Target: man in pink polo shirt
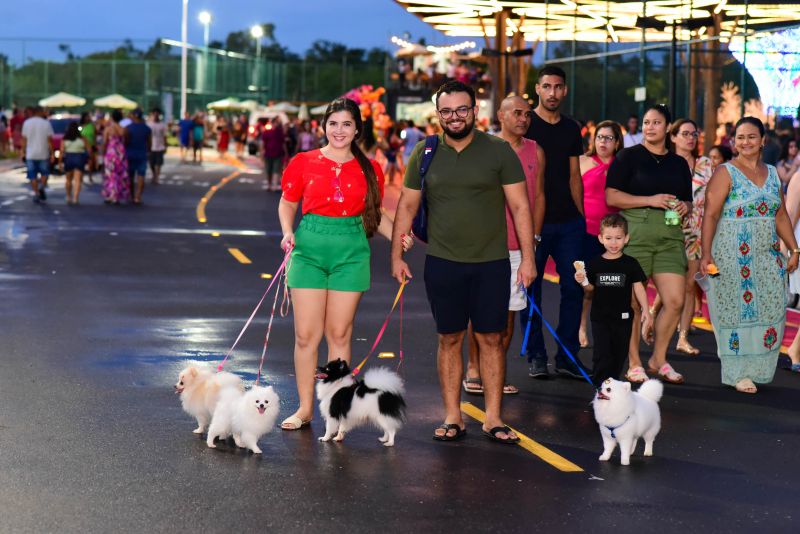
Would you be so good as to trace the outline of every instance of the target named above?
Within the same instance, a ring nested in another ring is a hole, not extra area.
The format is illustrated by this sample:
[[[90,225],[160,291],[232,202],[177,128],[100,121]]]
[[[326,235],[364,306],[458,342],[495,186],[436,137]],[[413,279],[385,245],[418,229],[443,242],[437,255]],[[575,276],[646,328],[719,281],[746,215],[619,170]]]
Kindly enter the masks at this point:
[[[545,205],[544,182],[545,155],[543,149],[534,141],[524,137],[530,125],[532,111],[527,101],[519,96],[509,96],[502,101],[498,113],[501,130],[499,136],[510,144],[520,159],[526,176],[527,191],[532,212],[535,237],[540,235],[543,222]],[[521,259],[520,246],[510,212],[506,206],[506,218],[508,234],[508,244],[511,267],[511,291],[507,326],[502,338],[503,349],[507,353],[514,331],[514,313],[523,310],[527,307],[526,292],[515,284]],[[479,368],[480,357],[477,342],[469,328],[469,359],[463,386],[465,392],[479,394],[483,392]],[[514,385],[506,384],[503,390],[504,394],[515,394],[519,391]]]

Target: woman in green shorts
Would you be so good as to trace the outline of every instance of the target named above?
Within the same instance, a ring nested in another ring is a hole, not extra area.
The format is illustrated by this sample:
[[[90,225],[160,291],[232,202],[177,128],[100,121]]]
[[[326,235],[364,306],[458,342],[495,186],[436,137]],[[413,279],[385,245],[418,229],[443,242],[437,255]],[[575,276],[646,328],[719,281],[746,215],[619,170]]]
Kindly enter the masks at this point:
[[[662,308],[655,321],[654,349],[648,364],[648,371],[671,383],[683,383],[683,378],[666,360],[667,345],[676,329],[683,305],[687,260],[681,223],[681,219],[691,212],[692,193],[691,172],[686,159],[668,150],[667,139],[671,119],[669,109],[663,105],[649,107],[643,118],[643,140],[641,144],[622,150],[609,168],[606,184],[606,199],[609,206],[620,208],[628,221],[630,239],[624,253],[636,258],[647,276],[651,277],[662,300]],[[629,369],[625,377],[632,382],[643,382],[647,377],[639,355],[640,334],[634,328],[629,351]],[[639,321],[641,311],[634,302],[635,321]]]
[[[288,274],[288,281],[294,306],[295,338],[294,362],[300,405],[297,411],[281,423],[284,430],[297,430],[309,424],[313,414],[314,376],[319,345],[324,335],[327,343],[329,359],[340,358],[349,362],[351,358],[351,336],[355,313],[362,294],[370,285],[370,248],[366,239],[376,231],[391,241],[392,220],[381,213],[384,178],[379,164],[365,156],[356,142],[363,133],[363,123],[358,105],[350,99],[337,99],[328,106],[322,123],[328,143],[324,148],[296,154],[283,173],[279,217],[283,235],[281,246],[285,251],[293,247]],[[301,200],[303,216],[295,233],[293,223]],[[410,248],[411,241],[409,237],[404,243]]]

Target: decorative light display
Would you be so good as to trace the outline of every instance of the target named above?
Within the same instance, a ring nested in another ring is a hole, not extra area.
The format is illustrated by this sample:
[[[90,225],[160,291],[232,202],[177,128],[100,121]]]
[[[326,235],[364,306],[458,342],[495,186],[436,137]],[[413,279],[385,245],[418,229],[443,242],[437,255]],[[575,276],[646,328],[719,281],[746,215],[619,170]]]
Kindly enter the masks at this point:
[[[427,46],[426,49],[431,52],[438,53],[444,53],[459,52],[466,49],[474,49],[478,45],[473,41],[466,41],[461,43],[449,46]]]
[[[430,45],[424,48],[428,51],[437,54],[445,54],[453,52],[459,52],[463,50],[476,48],[477,44],[473,41],[466,41],[464,42],[447,46],[436,46]],[[421,45],[417,45],[394,35],[391,39],[392,43],[404,49],[413,49],[417,47],[421,47]]]
[[[743,37],[734,38],[729,45],[729,49],[737,60],[745,66],[757,84],[764,109],[768,115],[787,116],[796,116],[800,105],[800,28],[786,30],[748,38],[746,42]]]
[[[676,20],[709,17],[713,14],[723,14],[721,25],[722,35],[730,35],[742,30],[746,16],[750,30],[770,29],[781,23],[790,24],[800,21],[800,2],[758,0],[650,0],[645,3],[640,0],[395,0],[399,5],[436,29],[450,36],[472,37],[495,36],[494,14],[504,10],[508,13],[506,30],[510,36],[518,31],[522,33],[526,41],[533,42],[545,38],[549,41],[572,41],[606,42],[610,38],[616,42],[640,42],[643,31],[636,26],[636,19],[646,11],[646,15],[665,22],[669,26],[663,31],[648,29],[647,42],[663,42],[672,40],[671,23]],[[680,41],[689,39],[693,36],[688,29],[679,28],[675,35]]]

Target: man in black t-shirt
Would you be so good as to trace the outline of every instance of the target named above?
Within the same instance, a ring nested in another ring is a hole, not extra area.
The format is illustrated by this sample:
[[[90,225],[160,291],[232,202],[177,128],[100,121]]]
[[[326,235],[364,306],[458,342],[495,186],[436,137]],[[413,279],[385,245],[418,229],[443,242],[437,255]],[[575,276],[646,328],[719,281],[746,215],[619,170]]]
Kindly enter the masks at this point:
[[[599,238],[606,251],[601,255],[588,260],[584,271],[580,264],[576,265],[575,281],[583,286],[585,291],[593,293],[591,314],[592,332],[594,341],[593,368],[593,381],[597,387],[608,378],[619,380],[626,362],[633,324],[634,314],[631,305],[632,291],[642,308],[643,336],[647,339],[653,323],[649,310],[644,282],[648,279],[639,263],[632,257],[625,255],[622,251],[629,239],[626,219],[617,212],[606,216],[601,220]]]
[[[535,140],[545,151],[545,215],[541,235],[536,236],[536,271],[543,274],[548,257],[553,257],[560,277],[561,298],[557,334],[569,351],[577,357],[579,346],[578,335],[583,297],[583,292],[571,277],[573,261],[582,259],[586,229],[583,213],[583,187],[578,159],[583,152],[580,128],[574,120],[560,113],[560,105],[567,92],[564,71],[557,66],[547,66],[539,72],[536,89],[540,104],[535,108],[526,137]],[[525,351],[531,364],[529,375],[534,378],[548,377],[547,358],[540,318],[535,316],[531,337]],[[559,346],[555,359],[555,372],[578,378],[583,376]],[[541,310],[541,292],[542,276],[538,276],[530,290],[537,305]],[[527,320],[528,312],[520,315],[523,322]]]

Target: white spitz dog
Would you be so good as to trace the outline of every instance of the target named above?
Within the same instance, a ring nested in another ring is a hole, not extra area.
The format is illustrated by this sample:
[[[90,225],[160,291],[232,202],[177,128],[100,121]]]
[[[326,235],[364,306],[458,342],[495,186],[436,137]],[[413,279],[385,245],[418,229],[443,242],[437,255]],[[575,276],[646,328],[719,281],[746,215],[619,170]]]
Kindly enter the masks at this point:
[[[262,436],[272,430],[279,412],[279,398],[272,387],[262,387],[256,386],[243,394],[235,388],[224,389],[221,393],[210,424],[207,437],[207,445],[211,448],[216,448],[214,442],[216,438],[225,439],[232,435],[237,446],[248,449],[255,453],[262,453],[257,443]]]
[[[630,383],[607,378],[600,386],[593,401],[595,417],[600,429],[604,446],[603,454],[598,458],[602,461],[608,461],[618,442],[620,447],[622,465],[628,465],[639,438],[644,438],[645,444],[644,456],[653,456],[653,443],[660,429],[661,423],[658,403],[663,393],[663,383],[654,379],[646,380],[637,391],[633,392]]]
[[[378,440],[388,447],[393,446],[396,433],[402,426],[405,419],[404,387],[402,379],[395,373],[385,368],[374,368],[365,373],[363,381],[355,379],[350,373],[349,366],[345,361],[338,359],[317,370],[316,377],[318,381],[316,388],[320,411],[326,422],[326,433],[318,441],[342,441],[347,431],[370,421],[385,432]]]
[[[174,387],[177,394],[179,394],[184,411],[197,419],[198,427],[192,431],[197,434],[203,433],[210,421],[221,391],[226,388],[232,388],[241,392],[245,390],[240,377],[228,372],[214,372],[209,369],[192,365],[182,370]]]

